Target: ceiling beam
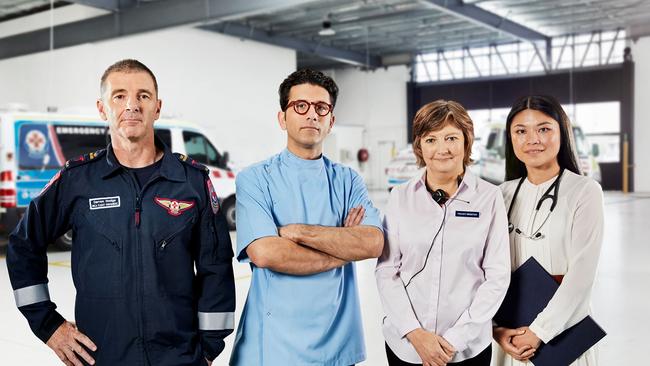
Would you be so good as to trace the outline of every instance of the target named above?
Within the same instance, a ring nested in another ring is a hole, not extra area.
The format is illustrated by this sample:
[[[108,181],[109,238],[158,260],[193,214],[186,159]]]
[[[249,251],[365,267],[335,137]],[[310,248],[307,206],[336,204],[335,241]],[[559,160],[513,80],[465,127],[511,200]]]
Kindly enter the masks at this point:
[[[422,0],[435,8],[448,13],[468,20],[496,31],[506,33],[518,39],[525,41],[548,41],[549,37],[525,26],[507,19],[494,13],[490,12],[472,4],[466,4],[461,0]]]
[[[247,16],[289,8],[310,3],[315,0],[252,0],[240,1],[218,0],[161,0],[153,2],[139,2],[137,6],[130,7],[105,15],[76,22],[55,26],[52,30],[54,36],[52,48],[55,49],[104,40],[177,26],[198,24],[229,19],[236,19]],[[0,59],[15,57],[50,50],[50,29],[47,28],[0,39]],[[106,5],[112,1],[89,0],[85,3],[94,3]]]
[[[67,0],[68,2],[80,5],[83,5],[111,11],[115,11],[135,5],[136,0]]]
[[[257,41],[282,47],[290,48],[303,53],[318,56],[327,59],[357,66],[364,66],[370,68],[377,68],[382,66],[381,58],[377,56],[331,47],[318,42],[277,35],[273,35],[263,30],[250,27],[236,23],[227,22],[205,26],[199,28],[224,34]]]

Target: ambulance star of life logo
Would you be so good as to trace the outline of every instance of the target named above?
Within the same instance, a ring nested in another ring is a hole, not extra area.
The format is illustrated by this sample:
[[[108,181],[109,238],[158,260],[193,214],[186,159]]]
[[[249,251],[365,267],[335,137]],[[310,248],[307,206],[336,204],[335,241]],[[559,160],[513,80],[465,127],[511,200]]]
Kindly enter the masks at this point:
[[[26,134],[25,138],[25,142],[29,155],[33,157],[40,157],[45,151],[47,144],[47,140],[45,135],[41,131],[37,130],[31,130]]]
[[[167,213],[173,216],[178,216],[187,210],[193,207],[195,203],[192,201],[184,201],[171,199],[167,198],[155,197],[154,200],[158,205],[166,209]]]

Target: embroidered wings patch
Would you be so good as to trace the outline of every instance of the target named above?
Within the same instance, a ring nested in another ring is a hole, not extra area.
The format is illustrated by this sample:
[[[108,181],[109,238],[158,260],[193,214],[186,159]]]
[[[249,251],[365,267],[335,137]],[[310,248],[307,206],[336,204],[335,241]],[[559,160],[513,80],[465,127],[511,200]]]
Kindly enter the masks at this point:
[[[155,197],[154,200],[158,205],[166,209],[167,213],[173,216],[178,216],[188,209],[192,208],[196,204],[192,201],[186,201],[176,200],[168,198]]]

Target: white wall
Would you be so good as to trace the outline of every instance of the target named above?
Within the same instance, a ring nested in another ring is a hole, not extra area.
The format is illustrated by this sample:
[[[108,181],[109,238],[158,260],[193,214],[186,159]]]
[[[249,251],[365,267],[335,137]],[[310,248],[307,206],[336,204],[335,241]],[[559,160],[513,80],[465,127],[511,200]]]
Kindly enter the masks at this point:
[[[634,149],[635,169],[634,186],[636,192],[650,192],[650,144],[646,143],[646,139],[650,136],[650,109],[648,108],[650,100],[650,37],[644,37],[631,44],[633,59],[635,63],[634,89],[634,124],[635,144]]]
[[[95,115],[95,101],[99,94],[99,80],[105,68],[119,59],[136,58],[150,67],[157,76],[163,107],[163,115],[186,119],[201,125],[220,150],[228,150],[233,160],[244,165],[263,159],[281,150],[286,145],[286,137],[277,124],[276,114],[279,109],[277,89],[282,80],[296,68],[295,51],[186,27],[180,27],[91,44],[87,44],[0,61],[0,106],[13,102],[27,103],[32,110],[44,111],[49,106],[57,106],[61,111],[78,106]]]
[[[0,22],[0,37],[4,38],[9,36],[54,26],[61,25],[78,21],[103,15],[110,13],[110,11],[88,6],[77,4],[70,5],[56,8],[51,11],[44,11],[29,15],[5,21]]]
[[[373,71],[362,71],[355,69],[343,69],[329,72],[338,84],[340,91],[335,110],[336,123],[342,125],[355,125],[364,127],[363,145],[369,150],[369,161],[361,165],[359,169],[370,188],[381,189],[387,188],[387,182],[384,169],[391,159],[394,152],[406,146],[407,132],[406,124],[407,118],[406,84],[409,80],[409,72],[407,66],[397,66],[386,69],[380,69]]]

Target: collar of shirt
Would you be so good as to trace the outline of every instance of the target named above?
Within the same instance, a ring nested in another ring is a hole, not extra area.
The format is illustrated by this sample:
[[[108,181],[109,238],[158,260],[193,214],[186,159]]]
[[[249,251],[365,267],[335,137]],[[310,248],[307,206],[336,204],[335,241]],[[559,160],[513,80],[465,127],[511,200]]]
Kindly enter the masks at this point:
[[[539,184],[535,184],[533,183],[526,177],[522,185],[526,188],[533,190],[544,190],[544,191],[550,187],[556,179],[557,179],[558,175],[554,175],[554,176],[543,182]]]
[[[156,136],[155,139],[155,146],[164,151],[160,170],[160,176],[170,181],[185,182],[186,180],[185,172],[181,162],[175,157],[173,155],[170,149]],[[101,175],[103,179],[105,179],[113,175],[115,172],[123,170],[123,168],[116,158],[111,143],[107,147],[107,152],[105,160],[103,163]]]
[[[476,177],[470,170],[466,169],[461,182],[458,188],[455,193],[450,199],[451,200],[455,199],[460,193],[466,191],[470,196],[476,191],[478,182]],[[411,186],[414,192],[420,189],[426,189],[426,181],[425,183],[426,175],[426,169],[421,175],[414,185]]]
[[[317,159],[309,160],[311,159],[303,159],[297,156],[286,148],[280,153],[280,158],[283,163],[289,167],[293,168],[302,169],[322,169],[324,166],[324,161],[323,154]]]

